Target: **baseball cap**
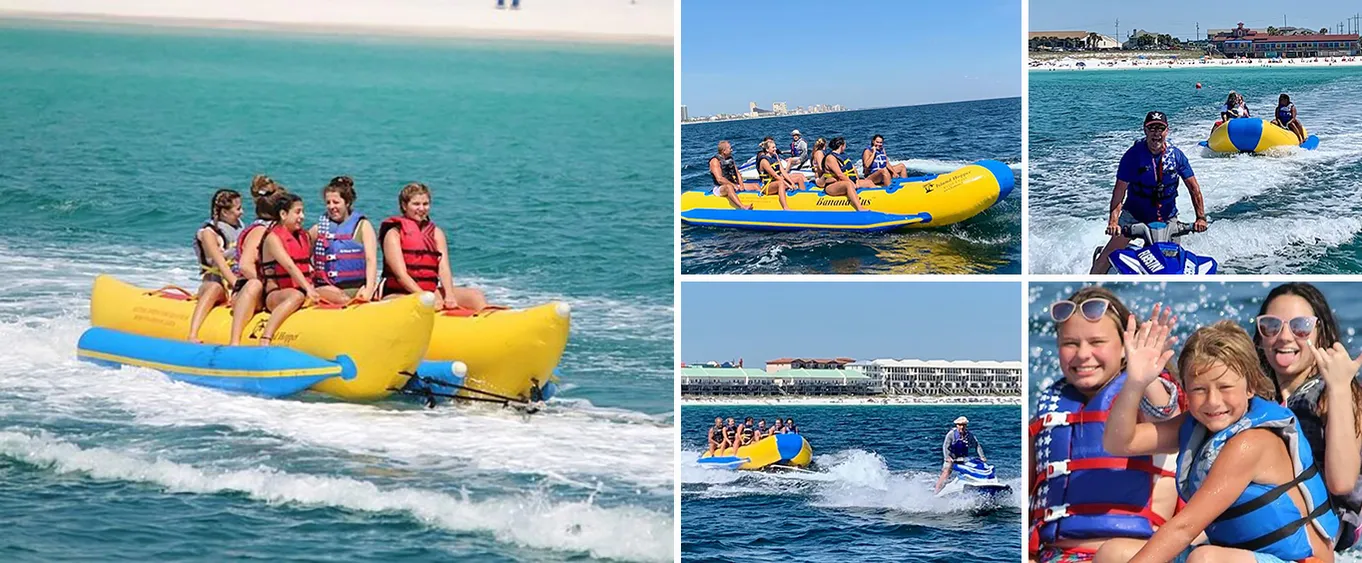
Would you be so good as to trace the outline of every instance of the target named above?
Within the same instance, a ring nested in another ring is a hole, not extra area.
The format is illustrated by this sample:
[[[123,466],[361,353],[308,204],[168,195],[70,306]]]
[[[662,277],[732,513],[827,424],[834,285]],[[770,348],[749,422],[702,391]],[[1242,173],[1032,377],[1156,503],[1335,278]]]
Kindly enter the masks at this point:
[[[1163,112],[1157,111],[1151,111],[1145,116],[1144,124],[1146,124],[1157,122],[1167,125],[1168,123],[1166,116]]]

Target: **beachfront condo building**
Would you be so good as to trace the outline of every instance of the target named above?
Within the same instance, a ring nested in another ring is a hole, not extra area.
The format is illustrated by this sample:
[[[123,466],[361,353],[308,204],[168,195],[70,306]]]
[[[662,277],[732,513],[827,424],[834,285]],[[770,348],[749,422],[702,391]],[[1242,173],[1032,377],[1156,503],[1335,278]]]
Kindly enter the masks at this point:
[[[875,380],[859,371],[850,369],[784,369],[775,371],[734,367],[706,367],[702,365],[686,365],[680,368],[682,396],[774,397],[861,396],[880,395],[883,391]]]
[[[877,359],[848,365],[846,369],[859,370],[875,382],[889,395],[938,396],[1000,396],[1019,397],[1021,393],[1021,378],[1024,367],[1023,362],[916,360]]]

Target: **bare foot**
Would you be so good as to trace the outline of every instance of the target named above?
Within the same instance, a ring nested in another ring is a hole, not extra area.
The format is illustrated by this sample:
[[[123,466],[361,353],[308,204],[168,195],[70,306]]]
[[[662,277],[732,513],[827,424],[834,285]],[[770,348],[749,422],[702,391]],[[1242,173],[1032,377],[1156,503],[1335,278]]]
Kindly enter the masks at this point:
[[[187,342],[194,344],[201,344],[203,343],[201,339],[196,336],[191,336],[187,338]]]
[[[258,346],[271,346],[272,337],[267,337],[263,336],[258,339]]]

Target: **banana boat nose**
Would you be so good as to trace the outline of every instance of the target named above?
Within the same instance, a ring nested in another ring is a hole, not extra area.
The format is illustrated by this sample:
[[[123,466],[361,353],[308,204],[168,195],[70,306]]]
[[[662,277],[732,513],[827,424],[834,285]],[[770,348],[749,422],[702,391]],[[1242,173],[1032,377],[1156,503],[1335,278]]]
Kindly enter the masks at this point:
[[[1014,188],[1016,184],[1015,179],[1015,175],[1010,167],[1005,163],[994,160],[982,160],[975,163],[976,165],[986,169],[994,178],[998,185],[999,190],[999,194],[994,203],[1000,202],[1007,197]]]

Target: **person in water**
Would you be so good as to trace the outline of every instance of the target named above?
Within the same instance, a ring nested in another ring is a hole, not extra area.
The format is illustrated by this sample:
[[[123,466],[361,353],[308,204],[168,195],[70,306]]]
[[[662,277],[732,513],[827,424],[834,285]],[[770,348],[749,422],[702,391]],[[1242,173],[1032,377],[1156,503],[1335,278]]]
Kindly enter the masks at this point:
[[[312,241],[303,227],[304,209],[302,198],[296,194],[288,193],[273,199],[273,225],[266,233],[260,255],[258,278],[263,281],[265,303],[270,315],[259,337],[259,344],[266,346],[271,344],[276,331],[289,316],[303,306],[306,300],[316,303],[323,300],[312,283],[311,255],[312,251]]]
[[[366,301],[372,299],[377,288],[377,238],[372,225],[364,214],[354,212],[353,205],[357,197],[352,179],[346,175],[335,178],[322,190],[326,211],[318,223],[308,231],[313,241],[312,267],[317,291],[326,300],[335,303],[345,303],[353,298]]]
[[[1180,179],[1186,183],[1195,211],[1196,218],[1192,228],[1196,232],[1204,232],[1208,227],[1204,203],[1199,184],[1185,154],[1179,149],[1168,142],[1168,123],[1164,112],[1152,111],[1147,114],[1144,121],[1145,137],[1126,150],[1119,163],[1110,205],[1110,210],[1106,233],[1111,237],[1094,262],[1090,274],[1106,274],[1110,266],[1109,255],[1117,249],[1125,247],[1130,241],[1122,235],[1122,230],[1138,223],[1163,222],[1171,225],[1176,223],[1178,216],[1176,200]]]
[[[968,461],[970,451],[975,450],[980,461],[987,461],[983,448],[974,435],[968,431],[968,419],[963,415],[954,420],[954,427],[947,432],[943,446],[944,463],[942,472],[935,488],[935,492],[940,492],[944,486],[953,469],[954,464]]]
[[[737,192],[750,190],[745,186],[733,157],[733,152],[729,141],[723,140],[718,143],[717,154],[709,159],[708,166],[713,184],[712,193],[717,196],[726,197],[733,206],[740,209],[751,210],[753,205],[741,203]]]
[[[792,140],[790,144],[790,156],[784,160],[786,170],[797,170],[805,164],[810,162],[811,155],[807,143],[803,138],[799,130],[796,129],[791,132]]]
[[[708,447],[706,456],[714,456],[724,445],[724,431],[725,427],[721,417],[715,417],[713,426],[709,428],[707,435]]]
[[[1163,562],[1167,561],[1208,562],[1235,561],[1282,562],[1308,560],[1331,562],[1340,520],[1330,509],[1327,491],[1308,441],[1301,439],[1302,429],[1290,410],[1273,402],[1273,384],[1262,371],[1251,339],[1242,327],[1227,319],[1195,331],[1178,357],[1178,368],[1189,403],[1188,412],[1161,423],[1137,423],[1141,397],[1136,387],[1154,381],[1172,354],[1170,332],[1175,320],[1166,308],[1161,315],[1156,305],[1155,318],[1138,329],[1128,327],[1124,339],[1129,383],[1112,404],[1102,445],[1116,455],[1178,454],[1177,487],[1184,506],[1137,551],[1098,557],[1100,561]],[[1191,545],[1203,531],[1208,541],[1202,545]]]
[[[385,261],[382,290],[385,299],[414,293],[443,291],[443,297],[438,308],[447,309],[461,308],[479,311],[487,306],[483,293],[477,289],[454,286],[450,264],[446,233],[430,219],[431,194],[428,187],[420,183],[411,183],[402,188],[398,198],[400,215],[388,218],[381,224],[379,237],[382,241]]]
[[[256,219],[242,230],[238,236],[237,247],[239,255],[238,267],[240,274],[232,292],[232,324],[228,345],[239,345],[245,324],[263,307],[263,280],[258,276],[261,249],[263,245],[266,232],[273,226],[274,200],[287,194],[287,190],[266,175],[257,175],[252,179],[250,190],[254,205]]]
[[[827,181],[823,173],[822,163],[827,151],[827,141],[820,137],[815,142],[812,150],[810,156],[809,164],[814,178],[814,182],[817,187],[822,188]]]
[[[758,155],[757,161],[760,189],[763,195],[777,194],[782,210],[788,210],[787,192],[805,188],[805,178],[801,173],[795,172],[787,173],[782,171],[782,162],[776,150],[775,140],[768,139],[761,144],[761,151]]]
[[[861,158],[865,179],[877,186],[887,186],[891,184],[894,178],[906,177],[906,166],[902,164],[890,164],[884,148],[884,140],[882,135],[877,134],[872,137],[871,144],[863,150]]]
[[[1147,421],[1167,420],[1180,412],[1180,392],[1171,374],[1142,385],[1130,383],[1126,373],[1123,344],[1127,326],[1135,326],[1133,314],[1109,289],[1089,285],[1050,305],[1050,315],[1056,329],[1057,356],[1063,377],[1039,394],[1028,432],[1033,472],[1028,472],[1030,497],[1028,550],[1032,562],[1049,563],[1088,561],[1106,551],[1122,552],[1123,542],[1134,542],[1135,550],[1174,514],[1177,498],[1172,477],[1173,461],[1167,456],[1118,457],[1102,448],[1104,421],[1118,392],[1127,387],[1143,395],[1141,419]]]
[[[845,196],[852,207],[857,211],[864,211],[860,198],[857,192],[857,187],[874,187],[870,182],[858,178],[855,162],[851,157],[845,154],[846,143],[844,137],[835,137],[829,143],[830,151],[823,158],[822,167],[824,180],[823,187],[825,194],[832,196]]]
[[[1232,90],[1228,96],[1226,102],[1220,109],[1221,119],[1222,122],[1227,122],[1231,119],[1238,118],[1250,117],[1250,113],[1242,95]]]
[[[212,309],[219,304],[229,302],[231,289],[237,286],[238,274],[238,260],[237,241],[241,225],[242,210],[240,193],[230,189],[218,189],[210,200],[210,215],[197,231],[192,245],[200,268],[202,280],[196,296],[196,303],[191,319],[187,341],[194,343],[201,342],[198,336],[202,323]]]
[[[1314,463],[1321,468],[1334,510],[1342,521],[1335,550],[1343,551],[1358,541],[1358,522],[1362,520],[1362,498],[1354,494],[1362,464],[1362,387],[1356,379],[1362,359],[1350,359],[1339,339],[1340,332],[1328,301],[1316,287],[1307,283],[1288,283],[1273,288],[1259,307],[1254,338],[1260,363],[1274,384],[1278,402],[1290,409],[1299,422],[1314,455]]]
[[[1292,131],[1297,137],[1299,143],[1304,143],[1307,138],[1304,128],[1297,116],[1297,110],[1287,94],[1284,93],[1279,95],[1279,102],[1275,112],[1275,116],[1273,123],[1278,126]]]

